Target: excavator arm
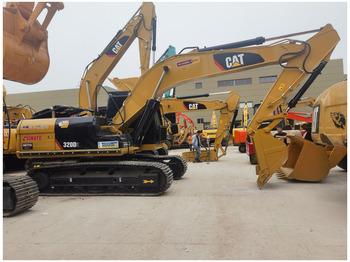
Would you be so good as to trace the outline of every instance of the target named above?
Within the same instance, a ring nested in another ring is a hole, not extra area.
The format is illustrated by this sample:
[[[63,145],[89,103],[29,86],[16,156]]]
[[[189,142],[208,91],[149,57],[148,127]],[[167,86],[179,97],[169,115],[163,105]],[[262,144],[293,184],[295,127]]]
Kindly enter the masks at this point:
[[[279,122],[285,118],[290,108],[294,107],[301,97],[312,83],[314,79],[318,76],[328,61],[333,50],[340,40],[338,35],[331,25],[326,25],[320,32],[306,41],[306,50],[294,57],[284,66],[285,68],[270,90],[248,126],[247,133],[253,140],[258,163],[256,168],[256,172],[259,177],[257,182],[260,189],[265,184],[272,175],[283,163],[287,158],[287,148],[282,141],[273,138],[270,132]],[[298,87],[303,79],[310,74],[308,79],[288,105],[280,114],[272,116],[272,112]],[[272,122],[264,128],[260,128],[261,124],[268,120]]]
[[[205,110],[220,110],[227,107],[228,106],[226,101],[214,100],[209,101],[205,101],[186,99],[179,97],[173,97],[175,98],[163,99],[161,100],[161,104],[163,113],[166,114],[170,113],[190,111]],[[236,94],[233,90],[229,92],[221,92],[220,94],[228,93],[230,94],[228,98]],[[213,94],[206,94],[203,96],[207,96],[217,94],[215,93]]]
[[[307,41],[287,40],[281,40],[270,45],[243,47],[235,47],[242,46],[242,42],[202,49],[196,49],[188,53],[175,55],[168,58],[163,61],[156,64],[140,77],[129,97],[124,102],[123,106],[115,116],[109,130],[113,133],[120,133],[131,125],[138,117],[147,118],[147,114],[153,111],[145,108],[147,101],[151,101],[160,100],[163,93],[172,88],[181,84],[192,81],[195,79],[203,79],[275,64],[279,64],[285,68],[275,85],[276,94],[268,93],[269,101],[265,103],[263,108],[266,108],[262,115],[267,116],[293,91],[308,74],[307,71],[311,71],[320,64],[323,60],[328,61],[331,53],[339,40],[337,33],[331,25],[326,25]],[[259,125],[256,120],[262,121],[260,113],[251,124],[250,134],[253,135],[257,132]],[[247,44],[257,44],[257,41],[252,41]]]
[[[144,74],[149,68],[151,48],[155,52],[155,31],[156,17],[154,4],[146,1],[136,12],[128,22],[123,29],[119,31],[102,52],[95,60],[91,62],[91,67],[86,69],[81,80],[79,94],[79,105],[80,107],[94,110],[96,106],[96,101],[101,85],[105,80],[136,38],[139,39],[140,62],[141,74]],[[153,38],[153,44],[151,47],[152,36]]]

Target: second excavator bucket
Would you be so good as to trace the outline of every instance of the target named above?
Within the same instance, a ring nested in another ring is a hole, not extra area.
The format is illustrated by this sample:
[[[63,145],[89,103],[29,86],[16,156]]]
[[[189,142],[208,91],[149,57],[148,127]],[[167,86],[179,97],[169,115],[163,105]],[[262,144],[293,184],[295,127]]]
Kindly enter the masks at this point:
[[[321,180],[328,175],[330,169],[337,165],[346,154],[346,147],[338,147],[328,146],[324,147],[297,136],[288,136],[291,141],[288,148],[288,157],[285,163],[278,170],[276,175],[280,178],[295,179],[295,180],[315,182]]]

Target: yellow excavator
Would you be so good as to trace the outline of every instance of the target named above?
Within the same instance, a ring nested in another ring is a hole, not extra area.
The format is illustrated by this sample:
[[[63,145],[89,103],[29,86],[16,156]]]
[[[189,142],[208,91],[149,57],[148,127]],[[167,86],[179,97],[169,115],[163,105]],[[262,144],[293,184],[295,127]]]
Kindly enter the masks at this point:
[[[28,173],[38,184],[40,191],[47,194],[84,194],[88,193],[105,194],[117,194],[156,195],[161,194],[170,187],[175,171],[179,172],[178,177],[183,175],[185,167],[181,159],[174,159],[164,156],[139,155],[140,147],[145,144],[155,145],[160,144],[166,139],[166,127],[161,125],[160,101],[165,92],[180,84],[197,79],[202,79],[275,64],[286,67],[279,78],[298,84],[308,73],[296,73],[306,68],[311,70],[323,61],[329,59],[330,49],[334,48],[338,40],[337,33],[330,24],[321,29],[312,31],[316,34],[306,42],[282,37],[266,39],[261,37],[255,39],[211,47],[193,49],[187,53],[181,53],[170,57],[158,63],[142,74],[129,94],[120,95],[116,94],[110,98],[105,114],[97,114],[95,98],[100,84],[88,85],[86,91],[81,92],[80,101],[88,101],[81,104],[83,108],[94,111],[92,116],[78,117],[70,117],[40,118],[21,121],[17,128],[17,157],[32,160]],[[266,41],[278,40],[270,45],[261,45]]]
[[[56,12],[65,8],[62,2],[40,2],[36,4],[33,2],[8,2],[3,9],[3,78],[9,80],[25,84],[34,84],[42,80],[47,73],[49,66],[48,39],[48,33],[47,28]],[[39,191],[36,183],[28,176],[15,176],[4,173],[3,182],[3,216],[13,216],[30,208],[37,202]],[[17,122],[21,119],[30,118],[34,111],[28,106],[10,106],[6,105],[6,90],[3,86],[3,132],[4,137],[3,152],[3,169],[9,163],[19,164],[16,155],[16,139]],[[41,24],[38,20],[39,15],[46,12],[43,22]]]
[[[203,142],[206,146],[210,146],[210,144],[214,142],[216,138],[217,128],[218,127],[216,118],[217,119],[215,111],[212,112],[211,120],[209,126],[205,127],[205,126],[206,125],[202,124],[203,127],[201,133],[201,137],[203,141]]]
[[[135,39],[139,40],[141,70],[142,75],[149,69],[150,50],[155,51],[155,34],[156,20],[154,7],[153,3],[143,3],[124,28],[120,30],[98,57],[89,64],[84,73],[81,81],[79,97],[80,108],[59,105],[37,112],[28,123],[21,122],[23,129],[27,129],[26,124],[40,123],[42,132],[46,135],[47,129],[56,126],[54,144],[45,144],[44,138],[49,140],[53,137],[40,134],[36,136],[24,135],[23,139],[29,143],[22,144],[22,150],[33,149],[31,141],[37,141],[49,150],[64,150],[62,153],[54,152],[43,155],[40,153],[35,156],[31,154],[25,156],[28,168],[40,167],[43,172],[43,166],[40,161],[47,163],[45,171],[56,165],[61,165],[62,157],[75,161],[70,167],[73,172],[82,167],[95,175],[97,169],[113,169],[107,177],[102,176],[94,177],[90,174],[83,177],[74,179],[74,186],[61,185],[61,179],[56,177],[49,181],[50,187],[58,190],[42,189],[48,184],[43,175],[37,172],[32,176],[37,182],[42,193],[69,194],[70,190],[76,193],[95,193],[137,195],[156,195],[161,194],[168,189],[174,179],[179,179],[186,172],[187,164],[180,156],[153,156],[135,153],[145,152],[146,148],[133,147],[131,137],[127,132],[121,135],[117,134],[111,134],[108,130],[108,126],[111,122],[110,116],[114,116],[126,94],[122,92],[117,94],[110,92],[107,109],[97,106],[96,99],[103,82]],[[155,125],[158,120],[158,115],[149,121],[153,123],[155,135],[150,137],[149,141],[153,144],[161,144],[164,127]],[[99,164],[95,163],[94,158],[98,158]],[[115,156],[118,156],[118,161],[113,161]],[[99,140],[95,147],[95,139]],[[71,150],[75,152],[71,154],[67,152]],[[27,128],[32,129],[32,124]],[[36,150],[41,150],[40,145]],[[16,154],[21,158],[24,156]],[[112,175],[115,171],[118,174]],[[98,150],[89,150],[94,148]]]
[[[227,145],[225,149],[223,148],[222,143],[225,138],[228,141],[230,134],[232,134],[232,130],[229,129],[232,128],[232,123],[234,123],[237,115],[237,108],[239,104],[239,95],[232,90],[225,102],[215,102],[217,106],[210,107],[211,110],[220,110],[220,114],[219,123],[216,129],[216,137],[213,144],[213,148],[209,147],[201,151],[200,160],[203,161],[216,161],[223,156],[226,155]],[[194,161],[196,154],[195,150],[189,152],[185,152],[181,155],[188,161]]]
[[[166,114],[176,112],[190,111],[205,110],[220,110],[220,117],[219,124],[216,131],[216,137],[213,149],[209,148],[203,151],[201,155],[201,161],[217,161],[218,159],[226,154],[226,150],[222,146],[222,142],[228,135],[229,130],[231,126],[230,124],[239,102],[239,95],[233,91],[229,92],[220,92],[220,94],[226,93],[229,94],[226,101],[215,100],[211,101],[202,101],[187,99],[190,98],[214,95],[219,94],[219,93],[206,94],[187,97],[181,97],[166,99],[162,99],[161,102],[162,111]],[[191,151],[182,154],[186,161],[193,161],[195,154]],[[221,150],[221,154],[219,154]]]

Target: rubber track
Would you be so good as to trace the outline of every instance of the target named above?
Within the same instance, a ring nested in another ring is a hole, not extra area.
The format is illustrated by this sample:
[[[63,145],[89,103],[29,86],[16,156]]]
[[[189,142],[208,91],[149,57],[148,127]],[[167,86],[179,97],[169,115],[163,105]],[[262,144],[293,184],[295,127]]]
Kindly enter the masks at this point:
[[[133,196],[145,196],[160,195],[164,193],[171,185],[173,181],[173,174],[171,169],[165,164],[156,162],[136,161],[99,161],[97,162],[84,162],[70,163],[66,164],[64,163],[58,164],[48,163],[43,166],[31,169],[28,173],[29,176],[33,175],[35,171],[42,172],[53,172],[59,170],[63,170],[67,171],[82,168],[97,167],[101,168],[120,167],[130,167],[151,168],[159,170],[164,179],[163,178],[164,183],[160,186],[159,191],[155,193],[151,192],[145,192],[129,189],[127,191],[115,192],[107,192],[103,193],[99,192],[56,192],[40,192],[40,195],[49,195],[72,196],[86,196],[97,195],[95,196],[105,195],[112,196],[110,195]]]
[[[4,175],[3,181],[3,185],[10,186],[15,192],[16,198],[16,202],[15,209],[11,211],[7,210],[3,210],[3,216],[8,217],[13,216],[22,212],[30,208],[35,205],[38,199],[39,193],[38,187],[35,181],[28,176],[16,176]]]
[[[176,168],[172,169],[173,173],[174,180],[178,180],[182,178],[182,176],[186,173],[187,169],[187,163],[185,159],[181,156],[177,155],[159,155],[141,154],[137,154],[135,157],[145,161],[145,160],[148,161],[148,160],[162,162],[165,160],[169,160],[176,159],[177,162],[178,160],[178,166],[177,164]],[[167,164],[167,162],[164,162],[164,164]]]

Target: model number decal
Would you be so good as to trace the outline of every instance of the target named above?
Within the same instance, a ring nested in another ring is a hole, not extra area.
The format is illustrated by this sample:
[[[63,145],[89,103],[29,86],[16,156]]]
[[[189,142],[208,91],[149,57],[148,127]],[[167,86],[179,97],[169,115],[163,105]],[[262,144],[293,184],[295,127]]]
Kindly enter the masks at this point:
[[[79,142],[63,142],[63,148],[75,148],[79,147]]]

